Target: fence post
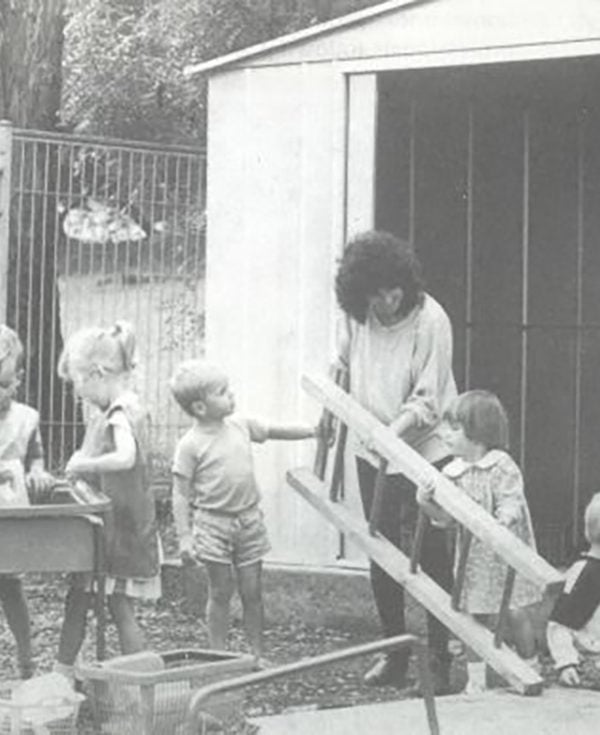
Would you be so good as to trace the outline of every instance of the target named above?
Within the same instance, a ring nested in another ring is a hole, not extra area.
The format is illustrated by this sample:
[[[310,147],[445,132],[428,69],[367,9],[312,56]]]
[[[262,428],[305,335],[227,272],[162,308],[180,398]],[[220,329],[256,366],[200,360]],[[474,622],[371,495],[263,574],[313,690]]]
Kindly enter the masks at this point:
[[[10,121],[0,119],[0,323],[5,323],[7,308],[7,289],[9,258],[9,230],[11,187],[12,136],[12,125]]]

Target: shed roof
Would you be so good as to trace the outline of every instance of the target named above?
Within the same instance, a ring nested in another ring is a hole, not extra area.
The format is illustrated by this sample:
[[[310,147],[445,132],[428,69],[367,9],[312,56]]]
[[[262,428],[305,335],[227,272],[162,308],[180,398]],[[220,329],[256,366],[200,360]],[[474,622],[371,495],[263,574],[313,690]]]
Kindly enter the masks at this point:
[[[347,60],[390,56],[404,54],[435,53],[530,45],[581,44],[581,54],[591,53],[583,47],[588,41],[600,42],[600,2],[596,0],[467,0],[389,0],[377,5],[259,44],[197,64],[187,66],[184,71],[187,76],[249,66],[325,61],[334,58]]]

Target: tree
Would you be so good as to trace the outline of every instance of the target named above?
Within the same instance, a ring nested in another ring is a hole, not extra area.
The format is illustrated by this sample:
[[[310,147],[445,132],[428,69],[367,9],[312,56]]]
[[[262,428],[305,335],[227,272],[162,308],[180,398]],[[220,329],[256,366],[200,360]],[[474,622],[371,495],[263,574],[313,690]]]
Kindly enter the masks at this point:
[[[61,68],[63,41],[64,11],[64,0],[0,0],[0,119],[8,119],[19,126],[50,130],[54,128],[58,120],[61,101]]]

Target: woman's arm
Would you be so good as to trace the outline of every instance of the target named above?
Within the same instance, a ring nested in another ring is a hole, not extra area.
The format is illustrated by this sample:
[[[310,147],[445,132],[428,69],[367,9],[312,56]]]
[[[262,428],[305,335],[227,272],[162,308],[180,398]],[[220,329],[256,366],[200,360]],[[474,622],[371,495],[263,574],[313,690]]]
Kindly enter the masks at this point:
[[[407,397],[397,418],[390,424],[397,435],[403,437],[413,429],[436,426],[441,420],[447,398],[456,391],[452,371],[452,330],[450,320],[440,306],[423,306],[423,308],[437,309],[431,313],[423,313],[419,316],[414,353],[411,358],[413,367],[414,381],[411,392]]]

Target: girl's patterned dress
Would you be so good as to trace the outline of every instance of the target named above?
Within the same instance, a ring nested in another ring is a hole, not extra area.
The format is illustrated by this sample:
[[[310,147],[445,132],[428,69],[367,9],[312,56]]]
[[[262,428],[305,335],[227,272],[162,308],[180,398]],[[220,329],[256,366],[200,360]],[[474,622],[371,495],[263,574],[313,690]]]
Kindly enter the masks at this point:
[[[494,448],[475,463],[468,463],[459,457],[444,467],[443,472],[449,478],[473,500],[480,505],[524,542],[535,549],[535,538],[526,498],[524,492],[522,475],[514,460],[505,452]],[[464,610],[472,614],[496,614],[500,611],[503,589],[508,569],[505,562],[477,538],[473,537],[471,542],[460,606]],[[511,600],[511,608],[516,609],[536,602],[541,598],[540,591],[532,584],[517,574]],[[460,547],[461,535],[464,531],[461,527],[458,534],[457,551]]]

